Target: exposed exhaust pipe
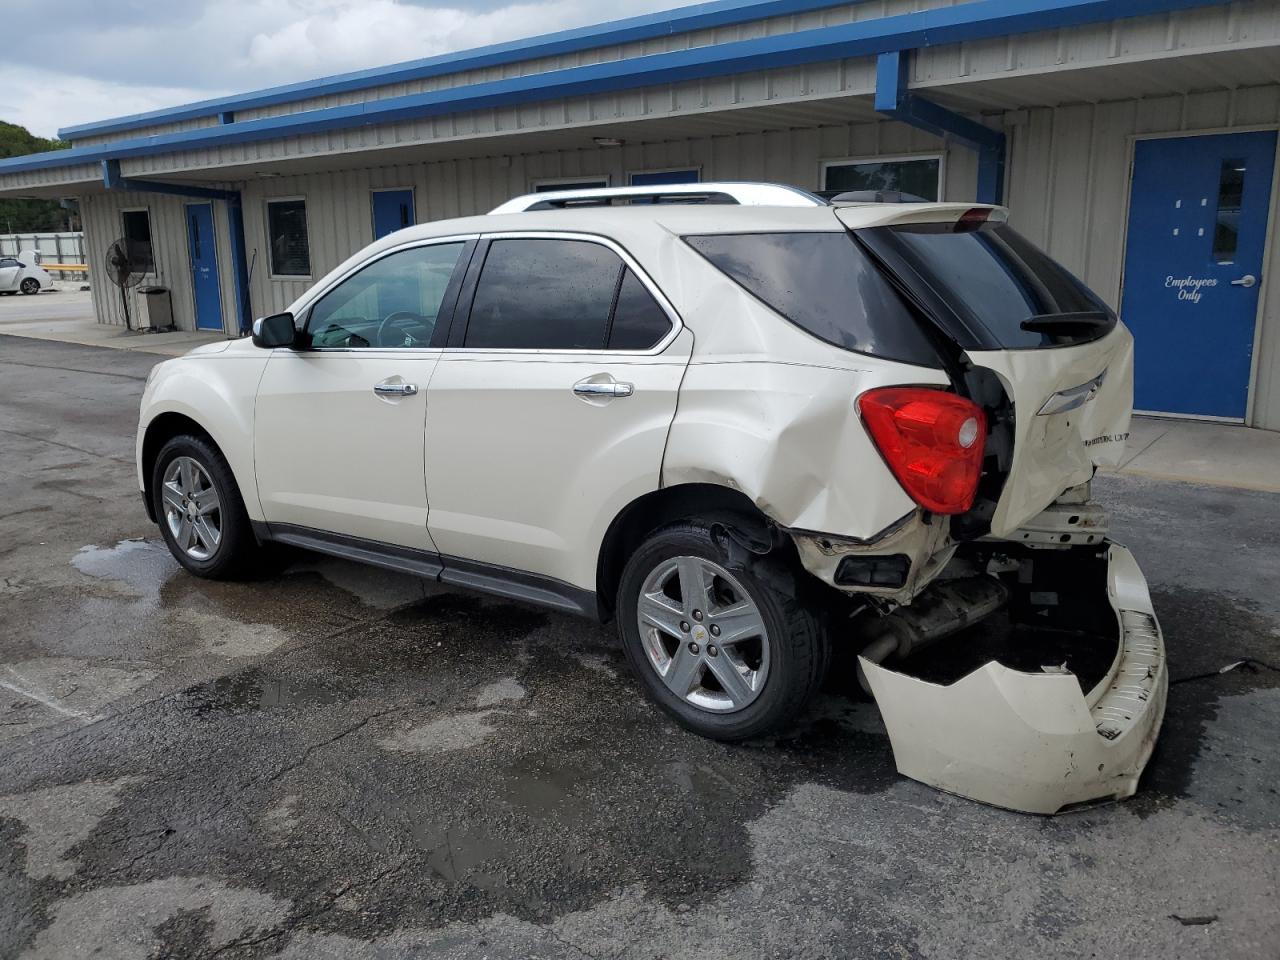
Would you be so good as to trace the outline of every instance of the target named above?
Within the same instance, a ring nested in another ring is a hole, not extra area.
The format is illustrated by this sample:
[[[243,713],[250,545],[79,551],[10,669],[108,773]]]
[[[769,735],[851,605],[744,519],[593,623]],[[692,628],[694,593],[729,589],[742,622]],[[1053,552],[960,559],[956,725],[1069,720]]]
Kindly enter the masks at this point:
[[[928,587],[908,606],[899,608],[871,625],[868,635],[870,639],[860,656],[881,664],[891,656],[903,658],[920,649],[980,621],[999,610],[1008,601],[1009,591],[999,580],[987,575],[937,581]],[[857,669],[859,683],[867,693],[871,692],[860,663]]]

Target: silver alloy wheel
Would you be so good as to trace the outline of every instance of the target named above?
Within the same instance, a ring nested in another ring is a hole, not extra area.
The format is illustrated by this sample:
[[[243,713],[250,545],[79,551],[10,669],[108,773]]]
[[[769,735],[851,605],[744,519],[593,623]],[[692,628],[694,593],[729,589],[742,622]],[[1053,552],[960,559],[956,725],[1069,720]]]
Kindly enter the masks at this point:
[[[218,548],[221,538],[221,508],[216,489],[208,473],[197,460],[180,455],[167,465],[162,482],[162,497],[166,524],[178,547],[193,559],[203,561],[210,559]]]
[[[20,288],[23,294],[28,295],[32,295],[38,293],[40,285],[38,280],[34,278],[26,278],[20,283]]]
[[[769,673],[769,645],[763,617],[743,587],[728,571],[710,560],[688,555],[668,559],[651,571],[642,585],[636,611],[641,639],[650,664],[668,688],[685,702],[711,712],[727,713],[742,710],[761,694]]]

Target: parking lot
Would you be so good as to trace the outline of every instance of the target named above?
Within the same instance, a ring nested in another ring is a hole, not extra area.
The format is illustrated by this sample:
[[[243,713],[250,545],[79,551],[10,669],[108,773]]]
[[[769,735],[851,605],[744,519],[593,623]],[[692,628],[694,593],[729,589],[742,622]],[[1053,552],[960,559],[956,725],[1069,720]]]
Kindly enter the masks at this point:
[[[133,430],[144,377],[156,356],[0,336],[0,957],[397,957],[1278,957],[1280,947],[1280,495],[1122,476],[1099,479],[1095,493],[1114,509],[1114,537],[1132,548],[1151,581],[1174,676],[1162,740],[1135,799],[1049,819],[1012,814],[948,796],[897,776],[877,712],[837,677],[811,716],[781,738],[726,747],[686,734],[643,701],[608,627],[439,588],[380,570],[299,555],[283,558],[280,574],[254,583],[204,583],[181,572],[144,516],[133,472]]]

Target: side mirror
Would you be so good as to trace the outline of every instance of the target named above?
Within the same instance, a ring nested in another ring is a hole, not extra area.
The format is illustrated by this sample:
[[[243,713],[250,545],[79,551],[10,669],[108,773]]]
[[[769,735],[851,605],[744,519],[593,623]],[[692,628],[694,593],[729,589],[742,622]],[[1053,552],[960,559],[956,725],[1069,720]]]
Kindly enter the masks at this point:
[[[293,314],[287,312],[256,319],[252,329],[252,340],[255,346],[269,349],[292,346],[296,339]]]

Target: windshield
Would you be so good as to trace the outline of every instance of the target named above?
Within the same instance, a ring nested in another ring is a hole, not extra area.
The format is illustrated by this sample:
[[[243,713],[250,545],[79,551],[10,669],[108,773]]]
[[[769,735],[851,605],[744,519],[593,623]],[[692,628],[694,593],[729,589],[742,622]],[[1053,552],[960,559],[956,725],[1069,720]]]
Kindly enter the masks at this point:
[[[966,346],[1029,348],[1068,344],[1097,338],[1115,327],[1115,315],[1106,304],[1071,273],[1004,223],[985,223],[978,227],[963,221],[956,223],[913,224],[860,230],[857,235],[896,269],[910,288],[921,282],[955,312],[970,331],[986,333],[985,342]]]

